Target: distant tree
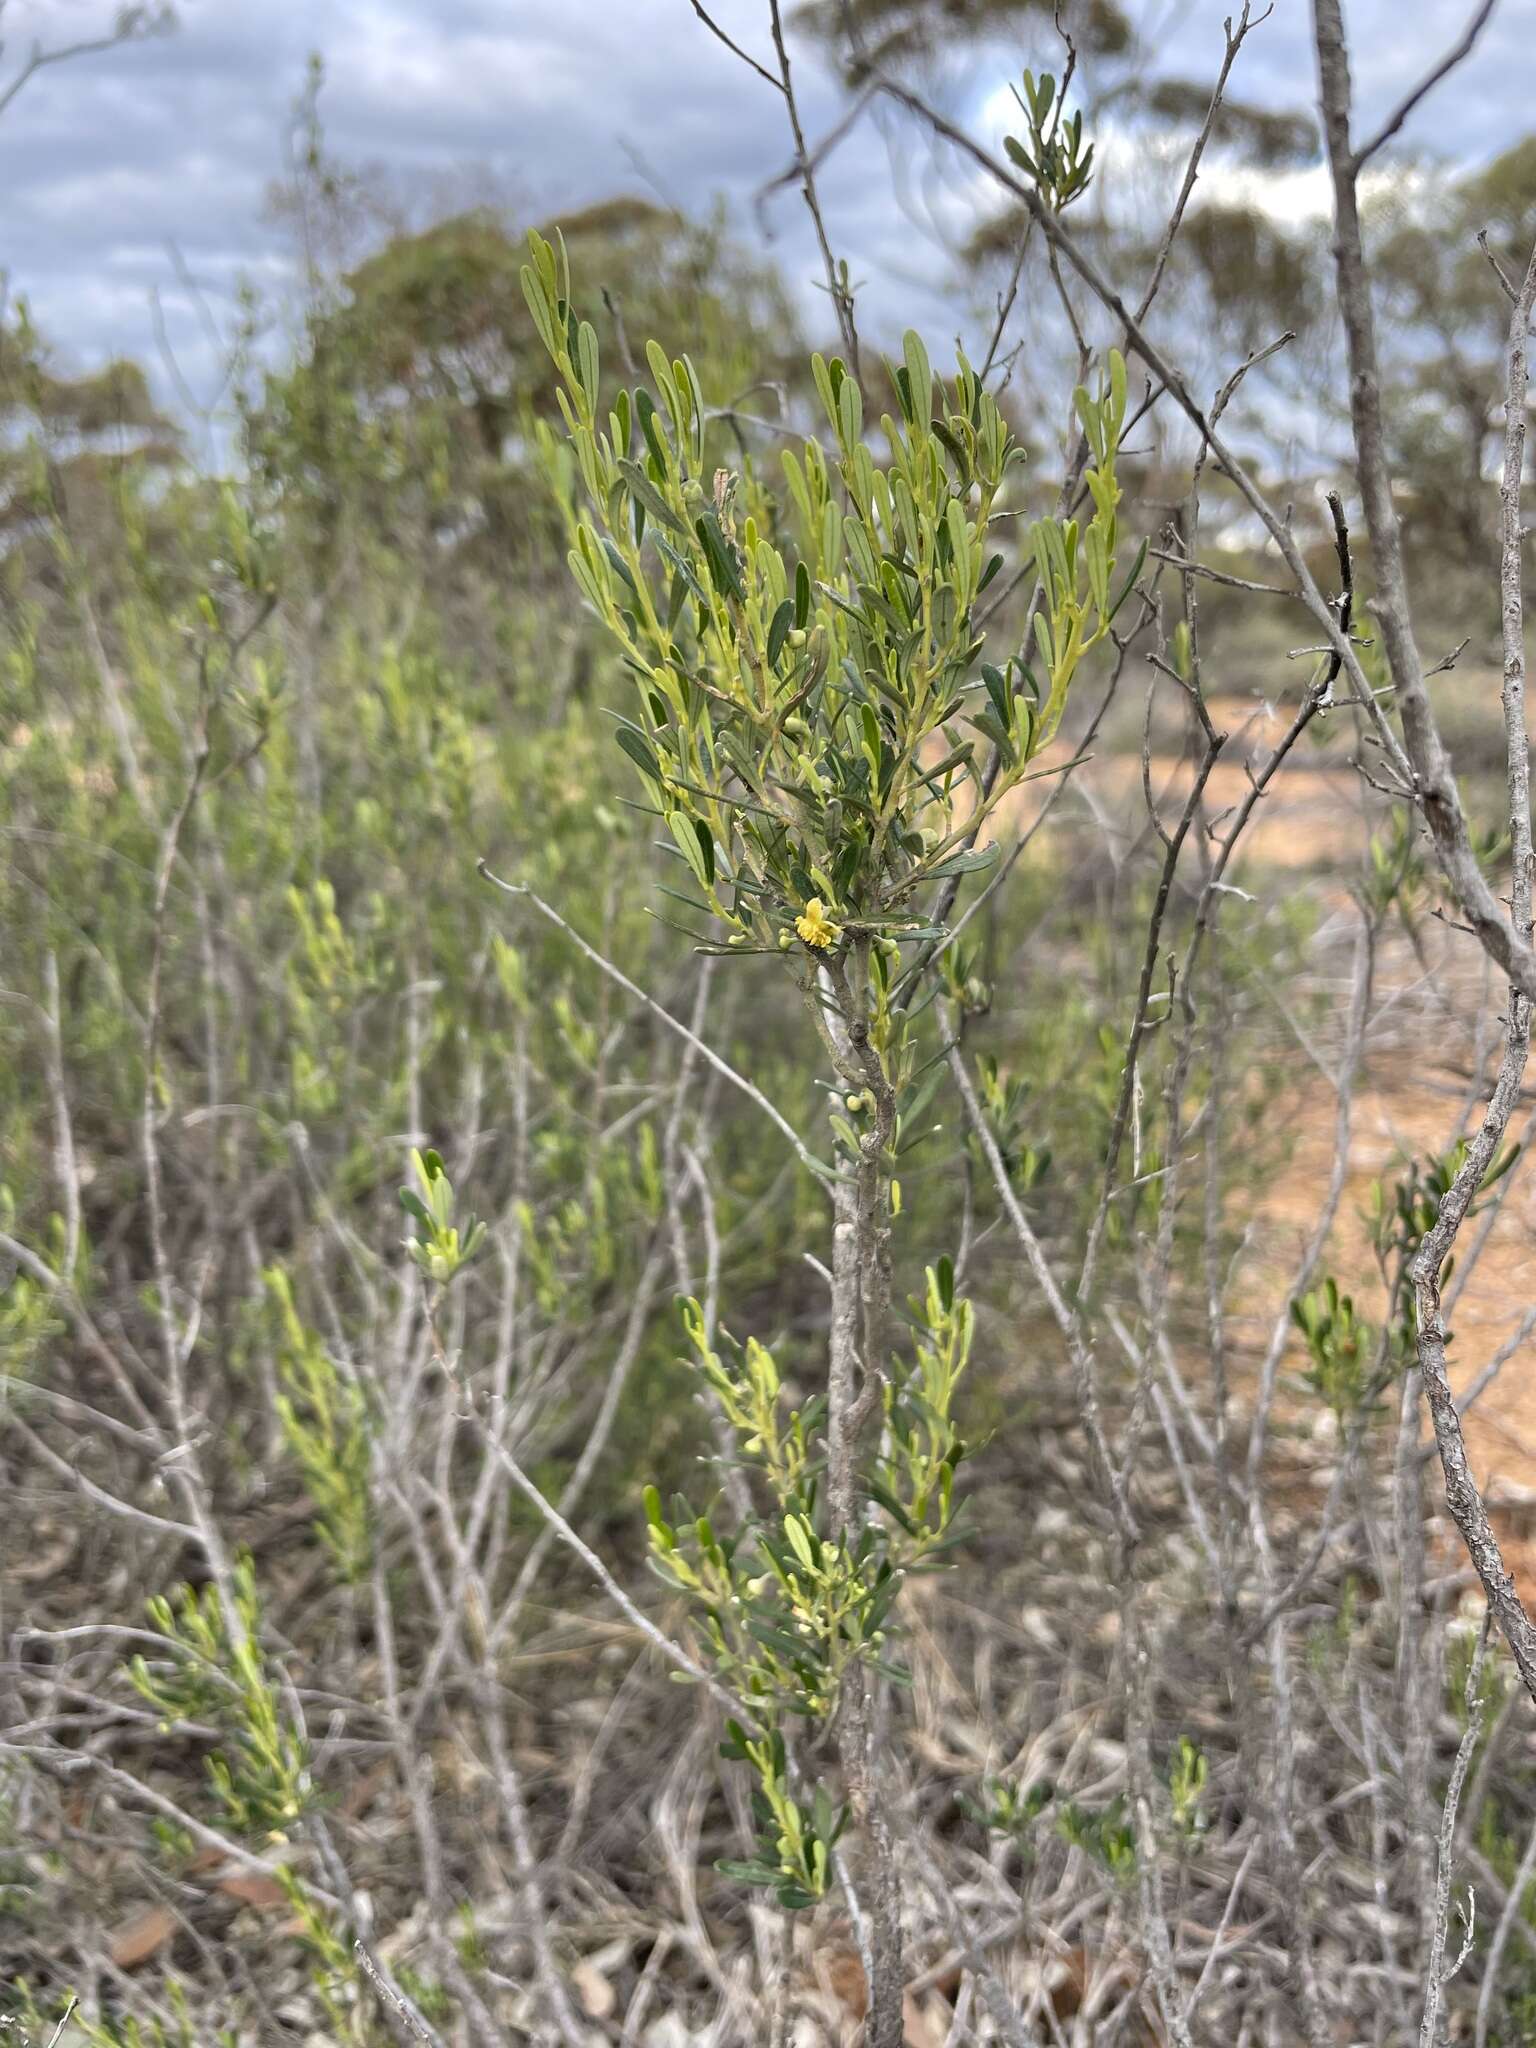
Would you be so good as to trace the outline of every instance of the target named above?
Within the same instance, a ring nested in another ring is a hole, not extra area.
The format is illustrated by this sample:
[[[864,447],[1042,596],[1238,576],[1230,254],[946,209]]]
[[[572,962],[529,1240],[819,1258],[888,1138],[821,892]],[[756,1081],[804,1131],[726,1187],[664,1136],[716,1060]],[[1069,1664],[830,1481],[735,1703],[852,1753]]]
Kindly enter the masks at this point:
[[[185,453],[180,431],[157,404],[142,366],[126,358],[114,358],[93,371],[75,374],[64,367],[36,330],[22,304],[0,326],[0,556],[8,557],[11,581],[18,584],[27,577],[82,602],[88,582],[98,603],[121,583],[125,554],[124,509],[132,508],[131,532],[139,536],[154,528],[167,535],[175,523],[167,514],[167,495],[182,473]]]
[[[924,62],[961,41],[1017,40],[1021,31],[1036,26],[1049,30],[1058,18],[1085,53],[1118,56],[1133,40],[1131,21],[1115,0],[1082,0],[1063,9],[1049,0],[810,0],[796,16],[800,23],[840,50],[850,79],[856,83],[870,72],[917,61]]]
[[[309,314],[299,361],[269,379],[249,421],[249,446],[257,465],[290,486],[305,477],[320,501],[333,500],[353,475],[376,516],[398,517],[400,490],[427,494],[419,514],[439,532],[486,532],[502,542],[532,516],[523,483],[531,419],[549,404],[545,380],[537,375],[538,341],[518,283],[522,236],[491,209],[480,208],[389,239],[345,272]],[[719,219],[699,226],[646,199],[621,195],[550,223],[608,281],[603,310],[613,359],[624,365],[631,321],[711,367],[715,388],[736,392],[748,412],[780,410],[796,332],[795,318],[780,279],[731,240]]]
[[[1434,163],[1411,164],[1374,197],[1365,222],[1373,247],[1385,350],[1389,423],[1398,473],[1411,480],[1410,546],[1449,554],[1459,568],[1482,571],[1493,532],[1498,500],[1489,487],[1502,430],[1499,366],[1506,339],[1508,307],[1478,237],[1483,236],[1505,273],[1519,277],[1536,234],[1536,136],[1529,136],[1480,169],[1447,178]]]

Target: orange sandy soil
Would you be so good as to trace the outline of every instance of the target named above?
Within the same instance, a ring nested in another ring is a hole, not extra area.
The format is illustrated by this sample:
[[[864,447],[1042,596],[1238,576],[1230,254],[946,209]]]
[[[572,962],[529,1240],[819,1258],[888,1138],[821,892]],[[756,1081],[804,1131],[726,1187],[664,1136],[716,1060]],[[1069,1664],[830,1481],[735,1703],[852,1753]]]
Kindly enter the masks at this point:
[[[1394,1179],[1405,1155],[1421,1157],[1444,1148],[1465,1097],[1464,1080],[1426,1070],[1420,1055],[1399,1051],[1370,1060],[1368,1077],[1355,1099],[1345,1192],[1330,1243],[1328,1264],[1346,1286],[1351,1275],[1358,1304],[1368,1314],[1380,1298],[1364,1212],[1373,1181]],[[1511,1563],[1529,1588],[1536,1589],[1536,1337],[1535,1333],[1509,1359],[1466,1418],[1466,1435],[1475,1473],[1499,1511]],[[1452,1319],[1452,1380],[1458,1390],[1465,1388],[1517,1330],[1536,1297],[1536,1165],[1522,1161]],[[1233,1295],[1263,1302],[1265,1315],[1234,1319],[1233,1337],[1251,1336],[1256,1349],[1267,1339],[1274,1310],[1316,1217],[1334,1160],[1331,1104],[1319,1102],[1317,1114],[1299,1130],[1291,1157],[1262,1202],[1253,1248]],[[1463,1231],[1464,1254],[1477,1236],[1476,1218]]]
[[[1490,1080],[1502,1037],[1502,991],[1471,942],[1425,919],[1424,945],[1439,974],[1436,994],[1398,925],[1388,930],[1378,956],[1372,1026],[1354,1103],[1346,1185],[1325,1262],[1366,1314],[1379,1315],[1380,1292],[1364,1213],[1373,1180],[1394,1181],[1405,1159],[1442,1153],[1458,1132],[1471,1094],[1476,1020],[1482,1016]],[[1228,875],[1263,901],[1283,874],[1314,891],[1324,914],[1351,915],[1347,894],[1364,842],[1360,781],[1345,757],[1352,747],[1340,730],[1324,756],[1304,737],[1259,805]],[[1246,1256],[1230,1292],[1233,1343],[1256,1364],[1327,1189],[1334,1156],[1335,1097],[1320,1074],[1299,1092],[1292,1155],[1258,1202]],[[1508,1559],[1528,1592],[1536,1593],[1536,1338],[1532,1333],[1467,1416],[1466,1433],[1476,1475],[1495,1505]],[[1452,1378],[1459,1390],[1469,1385],[1536,1303],[1536,1160],[1522,1160],[1511,1178],[1498,1218],[1452,1318]],[[1106,749],[1076,771],[1082,787],[1058,798],[1057,817],[1090,810],[1122,848],[1146,827],[1140,758]],[[1240,803],[1250,788],[1245,761],[1261,765],[1288,721],[1245,699],[1213,704],[1212,717],[1232,736],[1206,787],[1210,817]],[[1150,780],[1165,826],[1175,822],[1191,779],[1189,767],[1154,739]],[[1337,983],[1337,1015],[1320,1029],[1317,1052],[1329,1064],[1337,1056],[1349,968],[1347,953],[1324,969]],[[1033,783],[1020,792],[998,836],[1007,837],[1035,814],[1049,784]],[[1512,1126],[1517,1132],[1536,1102],[1535,1062]],[[1478,1228],[1475,1218],[1462,1233],[1463,1261]],[[1292,1039],[1299,1075],[1308,1057]],[[1286,1370],[1301,1365],[1294,1348]]]

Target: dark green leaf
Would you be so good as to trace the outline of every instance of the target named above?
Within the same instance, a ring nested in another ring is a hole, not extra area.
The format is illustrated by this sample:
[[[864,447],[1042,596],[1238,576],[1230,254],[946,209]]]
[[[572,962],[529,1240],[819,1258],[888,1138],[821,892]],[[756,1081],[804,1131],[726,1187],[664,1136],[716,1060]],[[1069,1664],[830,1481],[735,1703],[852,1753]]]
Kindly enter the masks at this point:
[[[777,608],[771,621],[767,638],[767,658],[770,667],[776,667],[795,616],[795,604],[787,598]]]
[[[712,512],[706,512],[695,523],[695,531],[704,549],[712,580],[718,590],[740,602],[744,601],[744,593],[733,551],[727,541],[716,517]]]
[[[663,780],[663,774],[654,749],[630,726],[620,725],[616,734],[618,744],[645,775],[660,785]]]

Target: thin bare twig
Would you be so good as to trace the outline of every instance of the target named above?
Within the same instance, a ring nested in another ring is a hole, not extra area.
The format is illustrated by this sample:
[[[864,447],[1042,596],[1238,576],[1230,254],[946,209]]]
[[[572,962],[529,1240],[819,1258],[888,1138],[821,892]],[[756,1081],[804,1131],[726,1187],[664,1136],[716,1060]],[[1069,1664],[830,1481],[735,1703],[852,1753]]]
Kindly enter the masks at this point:
[[[1536,1700],[1536,1631],[1506,1563],[1472,1470],[1447,1364],[1447,1337],[1441,1299],[1443,1269],[1463,1222],[1495,1158],[1520,1094],[1529,1052],[1531,1005],[1522,988],[1510,987],[1505,1052],[1485,1115],[1412,1265],[1418,1335],[1417,1353],[1440,1453],[1448,1503],[1528,1692]],[[1501,484],[1501,580],[1504,669],[1503,690],[1512,869],[1511,907],[1514,929],[1529,945],[1532,928],[1533,856],[1529,775],[1529,739],[1525,703],[1522,498],[1528,386],[1528,330],[1536,294],[1536,250],[1534,246],[1509,324],[1506,363],[1504,456]]]
[[[1461,37],[1447,53],[1401,101],[1373,137],[1354,152],[1353,165],[1357,173],[1404,125],[1413,112],[1429,93],[1470,55],[1495,10],[1496,0],[1480,0]]]
[[[822,211],[815,179],[815,161],[808,149],[800,117],[783,27],[781,0],[769,0],[773,40],[778,62],[782,92],[794,142],[795,167],[820,248],[827,285],[847,353],[848,363],[856,382],[861,382],[860,352],[852,292],[848,282],[846,263],[840,264],[834,254]]]
[[[4,114],[30,80],[46,68],[83,57],[104,52],[124,44],[168,31],[175,23],[169,7],[140,5],[123,8],[111,31],[103,35],[50,49],[35,44],[17,73],[6,86],[0,89],[0,115]]]
[[[763,65],[737,44],[719,25],[705,9],[700,0],[689,0],[695,15],[711,34],[754,73],[775,90],[784,93],[787,87]]]
[[[1444,1960],[1454,1862],[1456,1822],[1463,1785],[1482,1730],[1483,1704],[1481,1682],[1492,1623],[1492,1609],[1486,1609],[1465,1684],[1466,1725],[1457,1750],[1444,1803],[1439,1840],[1432,1937],[1426,1975],[1425,1997],[1419,2037],[1420,2048],[1435,2048],[1440,2000],[1446,1982],[1462,1961],[1445,1971]]]

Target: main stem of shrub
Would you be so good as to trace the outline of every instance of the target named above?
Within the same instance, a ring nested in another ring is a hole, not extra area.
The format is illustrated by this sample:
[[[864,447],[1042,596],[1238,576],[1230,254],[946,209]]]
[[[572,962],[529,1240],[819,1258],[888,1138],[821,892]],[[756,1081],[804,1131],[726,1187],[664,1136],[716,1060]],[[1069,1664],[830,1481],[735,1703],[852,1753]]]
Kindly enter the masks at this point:
[[[895,1125],[895,1096],[870,1035],[869,938],[855,934],[845,958],[827,964],[807,994],[843,1082],[875,1100],[853,1175],[835,1185],[828,1385],[828,1489],[831,1535],[851,1547],[857,1543],[861,1515],[857,1479],[859,1443],[867,1423],[879,1411],[889,1283],[890,1151]],[[865,1840],[869,1886],[869,2048],[902,2048],[903,1988],[901,1905],[893,1832],[877,1777],[877,1678],[857,1662],[847,1676],[836,1725],[839,1756],[853,1812]]]

